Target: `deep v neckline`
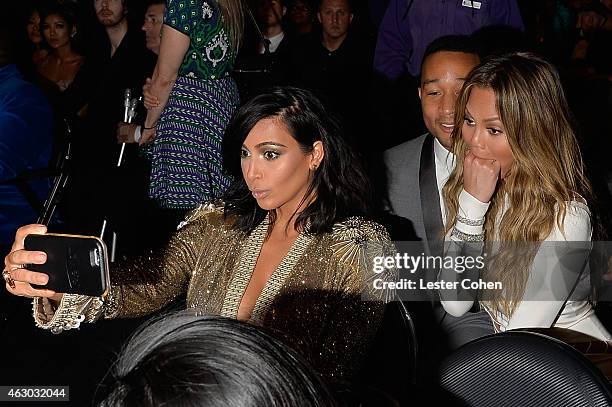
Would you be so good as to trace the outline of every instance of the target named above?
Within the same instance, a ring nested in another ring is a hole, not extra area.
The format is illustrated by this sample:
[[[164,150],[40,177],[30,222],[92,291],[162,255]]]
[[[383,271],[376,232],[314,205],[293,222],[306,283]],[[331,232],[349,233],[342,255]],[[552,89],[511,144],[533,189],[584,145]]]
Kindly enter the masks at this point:
[[[225,296],[221,312],[222,316],[236,319],[240,304],[253,274],[266,236],[269,223],[269,217],[267,217],[255,228],[247,238],[233,269],[233,276]],[[260,322],[279,293],[288,276],[294,268],[297,262],[313,239],[312,235],[301,231],[287,253],[273,272],[265,284],[256,301],[248,322]]]

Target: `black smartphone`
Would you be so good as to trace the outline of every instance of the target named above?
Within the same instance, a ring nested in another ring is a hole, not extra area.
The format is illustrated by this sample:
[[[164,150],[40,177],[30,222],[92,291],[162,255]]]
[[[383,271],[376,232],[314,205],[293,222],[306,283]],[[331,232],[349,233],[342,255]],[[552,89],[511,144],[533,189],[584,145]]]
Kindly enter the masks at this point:
[[[53,290],[60,293],[78,294],[97,297],[107,295],[110,284],[107,248],[103,241],[98,237],[47,233],[49,234],[31,234],[26,236],[24,246],[26,250],[35,251],[44,251],[47,255],[47,261],[43,264],[29,264],[25,267],[30,270],[47,274],[49,279],[46,285],[33,285],[34,288],[44,288]]]

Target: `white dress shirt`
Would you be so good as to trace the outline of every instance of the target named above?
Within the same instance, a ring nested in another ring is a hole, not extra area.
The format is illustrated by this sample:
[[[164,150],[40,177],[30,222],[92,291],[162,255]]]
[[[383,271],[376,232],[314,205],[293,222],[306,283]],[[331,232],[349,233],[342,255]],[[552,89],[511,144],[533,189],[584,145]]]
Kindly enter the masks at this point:
[[[444,147],[441,144],[436,138],[434,141],[434,150],[435,166],[437,185],[442,215],[443,224],[446,225],[446,219],[445,206],[442,193],[442,190],[455,166],[454,154],[449,151]]]
[[[274,53],[284,38],[284,32],[283,32],[271,37],[266,37],[266,39],[270,41],[269,49],[270,53]],[[259,54],[263,54],[265,52],[265,48],[263,44],[263,42],[260,46]]]

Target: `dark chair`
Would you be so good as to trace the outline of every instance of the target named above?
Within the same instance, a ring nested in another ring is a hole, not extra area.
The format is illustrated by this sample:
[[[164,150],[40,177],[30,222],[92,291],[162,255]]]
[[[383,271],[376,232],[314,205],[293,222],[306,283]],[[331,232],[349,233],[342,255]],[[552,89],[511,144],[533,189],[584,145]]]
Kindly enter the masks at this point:
[[[401,301],[397,300],[387,304],[384,317],[370,351],[366,357],[362,371],[354,386],[356,391],[359,395],[362,406],[372,406],[403,405],[410,396],[410,391],[416,383],[417,342],[413,321],[409,311]]]
[[[46,200],[39,209],[39,216],[36,223],[48,225],[52,222],[57,207],[63,198],[63,194],[69,181],[70,169],[72,154],[72,128],[69,120],[64,120],[64,127],[61,133],[62,137],[56,140],[54,155],[51,160],[50,166],[47,170],[45,176],[52,178],[53,182],[48,196]]]
[[[595,407],[612,405],[612,393],[610,384],[600,371],[580,353],[565,343],[542,334],[526,332],[506,332],[478,339],[463,346],[447,358],[441,365],[439,379],[440,386],[446,393],[446,405],[483,407],[488,406],[553,407],[568,406],[577,407],[584,406]]]

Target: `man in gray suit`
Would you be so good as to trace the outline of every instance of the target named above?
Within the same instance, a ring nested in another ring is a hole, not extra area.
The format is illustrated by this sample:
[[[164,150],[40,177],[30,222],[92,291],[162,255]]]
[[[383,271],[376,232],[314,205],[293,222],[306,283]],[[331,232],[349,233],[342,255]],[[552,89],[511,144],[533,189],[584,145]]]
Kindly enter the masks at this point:
[[[442,189],[454,167],[454,156],[449,150],[451,146],[451,137],[454,126],[455,103],[459,92],[470,71],[480,62],[472,38],[465,36],[446,36],[434,40],[428,47],[425,53],[421,69],[420,85],[418,89],[424,120],[428,133],[386,151],[384,155],[388,179],[388,197],[392,212],[397,216],[411,220],[417,236],[422,242],[422,248],[425,255],[436,256],[443,256],[445,209],[442,193]],[[490,320],[484,311],[466,314],[463,318],[456,318],[446,313],[439,304],[434,304],[434,315],[447,342],[445,346],[453,349],[473,339],[494,332]],[[428,269],[429,275],[423,277],[435,280],[435,273]]]

